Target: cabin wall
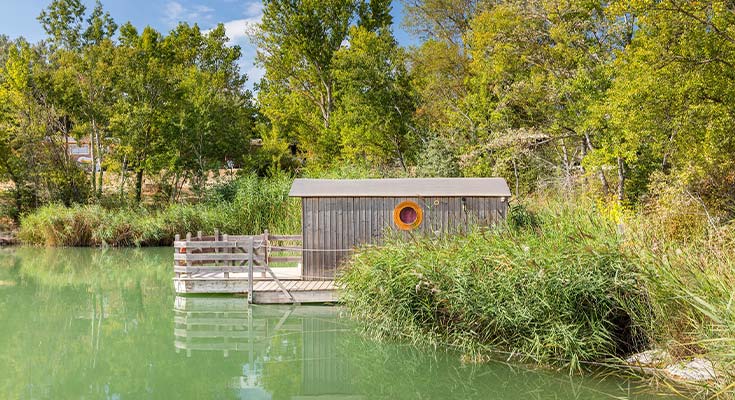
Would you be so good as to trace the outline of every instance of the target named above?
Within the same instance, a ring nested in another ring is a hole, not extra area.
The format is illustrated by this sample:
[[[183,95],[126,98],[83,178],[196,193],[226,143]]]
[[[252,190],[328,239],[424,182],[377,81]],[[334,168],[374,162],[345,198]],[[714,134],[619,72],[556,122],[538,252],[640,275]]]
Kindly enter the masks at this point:
[[[415,232],[438,235],[442,233],[462,231],[474,222],[482,226],[490,226],[504,219],[507,212],[507,200],[499,197],[372,197],[306,197],[302,199],[303,255],[303,278],[311,280],[333,278],[338,265],[349,254],[349,250],[359,245],[368,243],[381,244],[385,229],[398,230],[393,221],[394,208],[403,201],[410,200],[420,205],[423,211],[423,220],[420,226],[411,232],[401,231],[405,236]],[[326,251],[310,251],[321,249]]]

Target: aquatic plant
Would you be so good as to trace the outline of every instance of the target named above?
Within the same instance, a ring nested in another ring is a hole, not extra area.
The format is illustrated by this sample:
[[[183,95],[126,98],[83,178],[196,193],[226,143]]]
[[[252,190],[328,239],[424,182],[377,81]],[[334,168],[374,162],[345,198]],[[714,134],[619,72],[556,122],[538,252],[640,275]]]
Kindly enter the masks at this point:
[[[434,237],[414,237],[409,240],[396,239],[382,248],[366,247],[353,257],[340,279],[345,287],[341,297],[357,319],[364,321],[367,332],[379,338],[407,338],[412,341],[456,346],[472,353],[498,352],[524,360],[567,365],[577,369],[582,361],[599,360],[641,349],[646,343],[645,332],[634,318],[649,309],[643,288],[636,279],[636,267],[620,248],[616,225],[595,217],[595,208],[561,207],[534,216],[540,221],[535,229],[526,229],[527,222],[519,228],[503,227],[493,230],[476,229],[465,235]]]
[[[198,204],[173,204],[158,208],[148,208],[141,206],[130,206],[110,209],[97,205],[76,205],[69,207],[58,204],[46,205],[23,217],[18,236],[26,244],[53,246],[120,246],[167,245],[171,243],[175,235],[201,231],[210,233],[219,228],[221,233],[242,234],[261,234],[266,228],[275,233],[296,233],[300,231],[301,214],[298,200],[287,197],[292,179],[286,175],[266,179],[254,176],[245,176],[227,184],[227,188],[217,187],[212,189],[206,201]]]

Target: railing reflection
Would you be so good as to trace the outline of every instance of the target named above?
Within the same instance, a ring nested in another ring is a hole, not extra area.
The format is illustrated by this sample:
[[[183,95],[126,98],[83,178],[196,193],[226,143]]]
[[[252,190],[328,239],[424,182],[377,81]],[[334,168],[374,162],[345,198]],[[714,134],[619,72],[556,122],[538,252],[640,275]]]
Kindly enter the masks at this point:
[[[218,297],[176,297],[174,307],[174,345],[177,352],[185,352],[188,358],[195,353],[205,352],[210,356],[216,352],[227,358],[242,357],[242,376],[232,378],[234,388],[242,398],[269,399],[274,393],[287,394],[294,398],[328,395],[338,398],[352,398],[347,363],[338,350],[341,335],[347,330],[341,320],[339,308],[322,306],[248,306],[246,298]]]

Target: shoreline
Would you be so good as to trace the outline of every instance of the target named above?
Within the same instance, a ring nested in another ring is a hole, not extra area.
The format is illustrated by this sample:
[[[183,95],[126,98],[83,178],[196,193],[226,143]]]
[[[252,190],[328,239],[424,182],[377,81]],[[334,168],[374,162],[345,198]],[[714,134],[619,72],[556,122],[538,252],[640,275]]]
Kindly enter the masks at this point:
[[[0,232],[0,246],[12,246],[21,245],[20,241],[18,240],[17,231],[12,231],[8,232]]]

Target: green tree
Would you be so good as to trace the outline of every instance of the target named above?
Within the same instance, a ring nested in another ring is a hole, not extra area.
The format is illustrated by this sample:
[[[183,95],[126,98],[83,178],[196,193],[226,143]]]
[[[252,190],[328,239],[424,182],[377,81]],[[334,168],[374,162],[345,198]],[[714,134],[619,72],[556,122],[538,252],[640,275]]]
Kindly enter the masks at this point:
[[[206,33],[202,33],[198,27],[181,24],[166,38],[167,45],[175,55],[172,66],[182,97],[177,112],[173,141],[176,153],[167,169],[173,176],[171,196],[176,197],[178,183],[187,177],[198,192],[202,192],[209,171],[219,169],[227,159],[240,164],[249,151],[249,141],[254,135],[255,109],[250,91],[245,88],[246,77],[240,73],[237,62],[241,55],[239,46],[229,47],[223,24]]]
[[[0,101],[0,154],[0,175],[12,182],[16,214],[47,201],[60,201],[66,204],[85,201],[88,193],[88,186],[84,184],[83,173],[69,156],[68,144],[72,128],[71,119],[57,108],[57,100],[54,96],[52,69],[45,48],[31,45],[23,40],[19,40],[8,48],[6,63],[0,74]]]
[[[735,115],[735,18],[725,1],[697,3],[674,0],[659,1],[640,1],[615,3],[608,12],[618,19],[635,17],[636,29],[631,34],[632,41],[615,60],[616,77],[604,100],[596,106],[593,122],[607,128],[604,145],[589,157],[588,163],[602,165],[618,162],[620,178],[620,198],[625,190],[634,199],[647,192],[651,178],[656,172],[680,176],[693,192],[706,196],[708,191],[714,202],[726,201],[732,196],[727,188],[734,183],[731,177],[735,168],[732,157],[735,152],[735,141],[730,131]]]
[[[414,99],[407,70],[404,51],[398,47],[389,27],[385,26],[376,32],[360,26],[350,29],[350,44],[340,49],[335,56],[335,76],[337,83],[338,102],[334,117],[335,129],[339,131],[345,158],[353,162],[366,161],[372,165],[383,165],[397,163],[406,171],[408,163],[415,156],[418,139],[415,131],[411,126],[414,109]]]
[[[270,0],[265,2],[263,18],[254,40],[258,47],[258,63],[265,68],[265,75],[259,86],[258,99],[262,113],[269,119],[273,130],[298,147],[313,162],[327,164],[339,158],[342,148],[341,132],[333,126],[333,118],[338,102],[337,89],[339,85],[335,73],[335,58],[340,49],[350,41],[350,27],[355,23],[371,33],[390,24],[390,5],[388,1],[338,0],[320,1],[310,0],[296,1]]]
[[[86,28],[82,31],[80,47],[73,49],[58,49],[54,54],[56,84],[57,91],[63,92],[64,107],[74,121],[76,140],[88,141],[91,152],[91,188],[99,197],[103,190],[103,167],[109,143],[109,117],[116,94],[113,89],[113,76],[112,63],[114,58],[115,44],[112,39],[118,27],[108,13],[104,12],[101,4],[98,0],[92,13],[86,20]],[[77,31],[69,29],[61,29],[61,32]],[[54,31],[49,25],[46,31]],[[64,41],[60,38],[53,41]]]
[[[116,100],[110,120],[111,128],[116,141],[116,157],[121,166],[123,185],[127,169],[131,169],[135,175],[134,199],[141,201],[145,173],[157,173],[167,165],[176,150],[170,140],[176,130],[175,125],[176,109],[182,97],[170,68],[174,54],[165,45],[162,34],[147,26],[140,35],[130,22],[120,27],[120,43],[115,53],[114,68],[118,71],[116,89],[121,94]]]

